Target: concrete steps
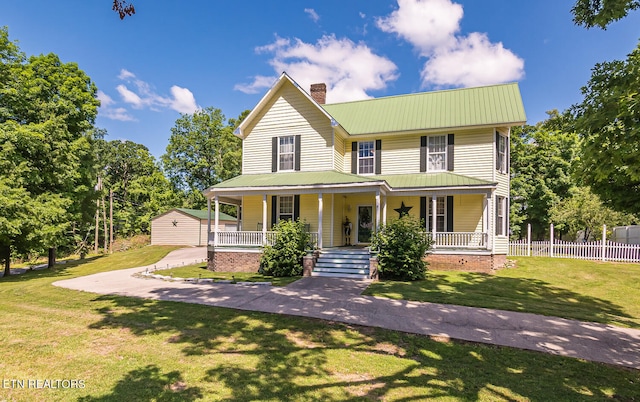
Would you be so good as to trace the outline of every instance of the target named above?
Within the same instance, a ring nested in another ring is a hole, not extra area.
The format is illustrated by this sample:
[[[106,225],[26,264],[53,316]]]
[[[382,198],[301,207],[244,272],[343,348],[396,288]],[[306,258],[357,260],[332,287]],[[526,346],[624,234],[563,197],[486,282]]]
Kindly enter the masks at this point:
[[[370,254],[368,249],[350,248],[334,248],[322,250],[312,272],[312,276],[333,277],[359,279],[368,279],[370,274],[369,269],[369,262]]]

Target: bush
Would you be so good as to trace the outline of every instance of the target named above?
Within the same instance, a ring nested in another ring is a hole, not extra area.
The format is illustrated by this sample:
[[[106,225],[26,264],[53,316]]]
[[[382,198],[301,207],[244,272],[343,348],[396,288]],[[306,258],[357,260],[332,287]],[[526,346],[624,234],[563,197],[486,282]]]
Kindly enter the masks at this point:
[[[425,235],[424,227],[417,218],[405,216],[400,219],[394,220],[381,227],[373,237],[371,248],[378,251],[379,269],[381,277],[390,279],[405,280],[418,280],[426,278],[427,263],[422,259],[432,247],[432,240]]]
[[[298,221],[281,221],[274,227],[275,235],[275,240],[273,244],[265,247],[264,252],[260,260],[260,266],[259,273],[279,277],[298,276],[302,274],[303,268],[302,261],[307,249],[310,247],[310,234],[306,232],[304,223]]]

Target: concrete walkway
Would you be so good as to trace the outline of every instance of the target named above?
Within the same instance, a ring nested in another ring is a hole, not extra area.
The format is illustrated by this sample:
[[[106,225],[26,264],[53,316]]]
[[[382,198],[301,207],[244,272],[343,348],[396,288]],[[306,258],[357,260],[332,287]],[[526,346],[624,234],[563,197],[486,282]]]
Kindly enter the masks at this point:
[[[303,278],[285,287],[251,286],[224,284],[172,282],[134,277],[134,273],[145,271],[147,266],[109,272],[55,282],[55,286],[101,294],[111,294],[160,300],[177,301],[246,310],[317,318],[374,327],[378,327],[441,338],[450,338],[531,350],[640,369],[640,330],[622,328],[601,324],[499,310],[397,300],[360,295],[369,282],[337,278]],[[177,265],[202,257],[207,251],[201,248],[175,250],[155,266]]]

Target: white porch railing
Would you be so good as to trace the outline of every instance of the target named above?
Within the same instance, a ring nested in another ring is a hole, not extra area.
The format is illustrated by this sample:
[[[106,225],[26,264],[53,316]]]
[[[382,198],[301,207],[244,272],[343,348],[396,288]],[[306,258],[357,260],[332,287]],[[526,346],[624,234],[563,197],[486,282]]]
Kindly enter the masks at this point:
[[[436,248],[467,249],[486,249],[488,246],[488,234],[480,232],[436,232],[435,241],[433,247]],[[432,238],[432,233],[427,233],[428,237]]]
[[[258,247],[265,245],[264,236],[264,232],[260,231],[221,231],[217,232],[217,237],[215,245],[220,246]],[[266,244],[274,244],[276,237],[276,232],[270,231],[266,231]],[[315,246],[318,242],[318,232],[309,232],[311,244]],[[214,232],[209,232],[209,244],[214,246]]]

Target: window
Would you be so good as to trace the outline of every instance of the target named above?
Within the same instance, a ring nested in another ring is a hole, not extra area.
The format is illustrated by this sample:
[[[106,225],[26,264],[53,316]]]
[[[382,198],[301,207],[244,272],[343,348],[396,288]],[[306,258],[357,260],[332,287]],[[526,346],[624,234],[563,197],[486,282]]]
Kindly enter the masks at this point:
[[[294,214],[294,196],[278,196],[278,221],[289,220],[293,220]]]
[[[375,174],[375,154],[374,141],[364,141],[362,142],[358,142],[358,174]]]
[[[497,153],[496,158],[496,169],[503,173],[508,173],[507,158],[507,151],[508,147],[507,144],[508,138],[500,133],[497,133],[496,138],[497,143],[496,144],[496,149]]]
[[[507,201],[506,197],[502,197],[498,196],[496,199],[496,235],[501,236],[505,236],[507,232],[507,227],[506,223],[507,221],[506,217],[507,211]]]
[[[446,159],[447,153],[447,135],[443,135],[439,136],[428,136],[427,153],[427,171],[443,171],[447,170],[447,163]]]
[[[446,206],[445,197],[436,197],[436,232],[442,232],[446,231],[445,223],[446,221]],[[433,216],[432,199],[430,196],[427,200],[428,206],[428,224],[429,232],[433,231]]]
[[[279,164],[279,171],[285,171],[294,170],[295,148],[294,144],[295,142],[295,136],[285,136],[283,137],[279,137],[278,158]]]

